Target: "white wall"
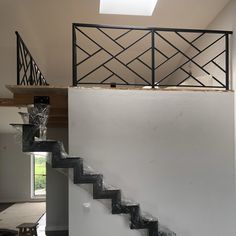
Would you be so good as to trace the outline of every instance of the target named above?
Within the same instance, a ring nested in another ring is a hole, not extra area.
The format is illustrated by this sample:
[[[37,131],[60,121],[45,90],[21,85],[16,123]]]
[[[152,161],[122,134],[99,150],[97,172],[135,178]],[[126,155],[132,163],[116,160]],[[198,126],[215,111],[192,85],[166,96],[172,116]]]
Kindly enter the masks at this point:
[[[1,118],[8,116],[8,120],[4,119],[4,125],[1,124],[0,143],[0,202],[22,202],[33,201],[37,199],[31,199],[31,165],[30,156],[22,152],[22,144],[19,136],[12,132],[4,126],[9,126],[9,123],[21,123],[21,122],[17,113],[17,109],[9,108],[3,107],[5,108],[1,108]],[[47,165],[47,191],[46,212],[47,210],[46,227],[46,231],[68,230],[68,177],[54,169],[52,169],[50,165]],[[65,145],[66,150],[68,146],[68,133],[66,128],[48,128],[48,138],[51,139],[61,140]]]
[[[47,192],[46,209],[47,213],[46,222],[46,230],[49,231],[68,230],[68,177],[64,174],[60,172],[56,169],[51,168],[51,165],[47,164]],[[68,132],[66,128],[49,128],[47,136],[49,140],[50,139],[58,140],[62,141],[67,151],[68,145]]]
[[[14,202],[29,201],[31,196],[30,191],[30,157],[21,151],[21,144],[19,139],[20,137],[16,134],[14,128],[10,127],[9,123],[20,123],[21,119],[17,112],[23,112],[26,110],[23,108],[5,107],[0,107],[0,115],[1,119],[0,130],[0,202]]]
[[[69,146],[70,154],[82,157],[96,170],[103,173],[107,182],[122,189],[124,195],[140,203],[142,210],[158,217],[160,222],[181,236],[208,236],[235,235],[235,187],[234,154],[234,100],[232,92],[151,91],[128,90],[81,89],[71,88],[69,92]],[[121,216],[113,216],[102,203],[92,199],[85,189],[75,185],[70,180],[69,187],[69,219],[70,235],[74,236],[80,234],[84,236],[97,235],[140,235],[136,232],[129,230],[127,221]],[[91,203],[91,210],[86,210],[82,205],[87,202]]]
[[[232,59],[231,63],[232,67],[231,68],[233,85],[232,88],[235,89],[236,87],[236,40],[236,18],[235,14],[236,8],[236,2],[235,0],[231,0],[225,7],[217,16],[211,23],[208,27],[210,29],[214,29],[214,28],[227,30],[231,30],[233,31],[233,35],[231,37],[231,59]]]
[[[0,136],[0,202],[20,202],[29,201],[31,197],[31,183],[30,160],[30,156],[25,154],[20,150],[22,150],[21,143],[16,141],[14,134],[10,133],[9,134],[5,133],[1,133]]]
[[[32,53],[37,63],[43,72],[45,73],[45,59],[42,58],[45,52],[35,32],[36,26],[34,22],[29,18],[30,10],[23,4],[18,4],[15,0],[11,0],[7,2],[3,1],[0,2],[0,25],[1,29],[0,50],[0,66],[1,76],[0,93],[0,97],[11,97],[12,95],[5,87],[5,85],[16,85],[16,40],[15,31],[19,31],[29,49]]]
[[[231,0],[208,26],[207,29],[220,30],[227,30],[235,32],[231,35],[229,35],[230,41],[230,57],[231,61],[230,68],[231,66],[230,88],[235,90],[236,66],[236,37],[235,33],[236,25],[235,20],[236,2],[235,0]],[[225,43],[224,38],[215,44],[193,60],[198,63],[202,66],[216,56],[225,49]],[[191,62],[191,67],[192,75],[200,78],[200,81],[209,86],[215,85],[216,87],[221,85],[213,79],[207,78],[207,74],[198,68]],[[217,39],[221,37],[221,35],[217,34],[214,35],[206,34],[194,43],[195,46],[201,49],[205,48]],[[205,67],[205,68],[210,74],[214,76],[220,81],[225,84],[225,74],[216,66],[212,62]],[[225,53],[214,61],[224,69],[225,69]],[[191,57],[192,57],[198,53],[193,47],[189,47],[189,49],[184,53]],[[176,75],[175,79],[176,83],[183,80],[183,72],[179,71]],[[196,81],[192,80],[188,80],[185,84],[199,85]],[[188,72],[190,68],[188,62],[184,67]],[[183,58],[180,65],[186,61],[186,58]],[[201,76],[205,76],[205,78],[201,78]]]

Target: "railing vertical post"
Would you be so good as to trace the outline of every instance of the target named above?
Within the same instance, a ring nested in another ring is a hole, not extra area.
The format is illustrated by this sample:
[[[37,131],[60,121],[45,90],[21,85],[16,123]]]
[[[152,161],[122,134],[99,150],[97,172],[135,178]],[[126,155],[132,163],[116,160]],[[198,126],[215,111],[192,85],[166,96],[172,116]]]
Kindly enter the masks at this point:
[[[39,79],[39,85],[43,85],[42,76],[41,78],[41,74],[40,72]],[[46,85],[47,85],[47,84],[46,83]]]
[[[77,59],[76,44],[76,27],[74,23],[72,25],[72,51],[73,49],[72,54],[72,66],[73,68],[72,67],[73,73],[73,86],[77,86]]]
[[[229,34],[226,33],[225,36],[225,49],[226,51],[225,58],[226,74],[226,90],[229,90],[229,71],[230,73],[229,69],[230,71],[229,66]]]
[[[14,32],[16,33],[17,45],[16,44],[17,48],[17,85],[20,85],[20,54],[19,56],[20,52],[20,47],[19,49],[20,45],[18,32]]]
[[[151,44],[152,51],[151,56],[152,64],[151,68],[152,66],[152,88],[155,88],[155,29],[152,29],[151,32],[151,42],[152,46]]]
[[[34,84],[33,77],[33,64],[32,57],[30,57],[30,81],[29,81],[31,86],[32,85]]]

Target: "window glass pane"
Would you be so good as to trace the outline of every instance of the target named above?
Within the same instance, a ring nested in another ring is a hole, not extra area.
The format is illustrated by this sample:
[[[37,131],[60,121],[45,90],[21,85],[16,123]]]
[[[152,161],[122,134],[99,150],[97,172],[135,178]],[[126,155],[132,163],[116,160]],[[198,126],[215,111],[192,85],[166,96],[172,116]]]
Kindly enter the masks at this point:
[[[46,158],[47,157],[36,154],[38,155],[34,155],[34,194],[35,196],[39,196],[46,195]]]

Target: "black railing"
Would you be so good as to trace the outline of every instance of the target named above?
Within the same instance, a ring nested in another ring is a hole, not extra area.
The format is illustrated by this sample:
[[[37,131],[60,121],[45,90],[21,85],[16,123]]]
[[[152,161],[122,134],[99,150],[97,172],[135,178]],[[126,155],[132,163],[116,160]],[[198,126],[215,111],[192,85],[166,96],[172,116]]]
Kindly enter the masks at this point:
[[[18,32],[16,32],[17,42],[17,85],[48,85],[47,81],[46,80],[32,56],[30,52],[22,39]]]
[[[229,59],[229,35],[233,33],[231,31],[211,30],[177,29],[110,26],[74,23],[72,31],[73,35],[73,86],[77,86],[80,84],[126,85],[139,86],[151,86],[152,88],[164,86],[213,88],[224,89],[228,90],[230,88],[229,77],[230,66]]]

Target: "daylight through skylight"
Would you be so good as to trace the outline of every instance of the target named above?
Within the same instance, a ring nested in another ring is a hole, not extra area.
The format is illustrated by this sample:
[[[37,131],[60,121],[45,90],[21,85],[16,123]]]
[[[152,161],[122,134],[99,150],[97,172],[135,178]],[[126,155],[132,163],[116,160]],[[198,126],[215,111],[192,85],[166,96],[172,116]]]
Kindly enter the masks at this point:
[[[130,15],[135,15],[150,16],[152,15],[158,0],[100,0],[100,14],[111,14]]]

